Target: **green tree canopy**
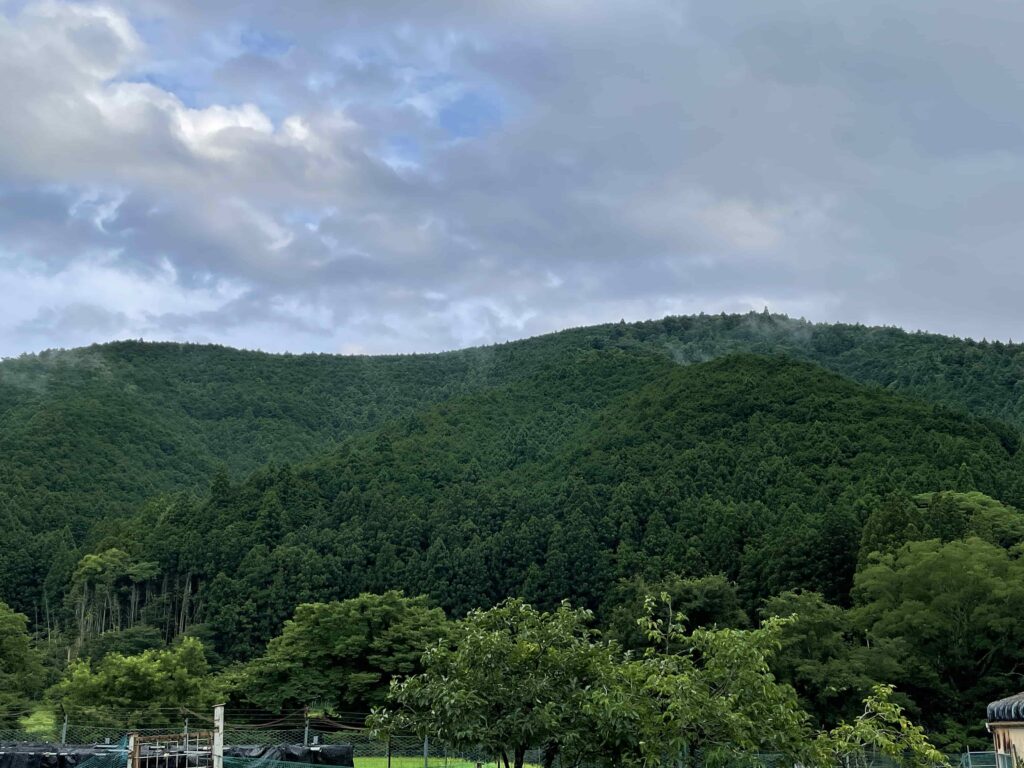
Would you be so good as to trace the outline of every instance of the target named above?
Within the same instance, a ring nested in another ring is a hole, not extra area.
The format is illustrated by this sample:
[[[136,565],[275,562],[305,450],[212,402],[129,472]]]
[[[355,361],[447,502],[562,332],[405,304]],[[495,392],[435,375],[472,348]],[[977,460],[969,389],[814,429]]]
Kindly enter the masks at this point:
[[[1015,671],[1024,663],[1024,626],[1019,619],[1024,613],[1024,561],[1016,553],[977,538],[942,543],[938,540],[911,542],[894,554],[881,556],[856,575],[854,620],[874,646],[887,654],[899,675],[892,680],[915,701],[925,725],[952,749],[961,749],[972,743],[964,724],[983,723],[985,704],[1021,687]]]
[[[977,491],[966,492],[946,491],[942,492],[919,494],[909,498],[899,494],[893,494],[869,514],[861,535],[860,560],[864,564],[872,553],[892,553],[908,542],[935,539],[946,542],[971,536],[976,536],[995,545],[1008,548],[1024,541],[1024,514],[1012,507]]]
[[[372,722],[378,730],[413,728],[424,735],[455,746],[482,747],[502,757],[505,767],[523,768],[526,750],[536,746],[577,750],[581,742],[594,736],[583,713],[586,691],[602,679],[609,662],[607,649],[593,644],[589,612],[562,604],[550,613],[539,611],[517,598],[485,611],[474,611],[453,626],[449,639],[434,646],[423,656],[424,670],[393,685],[386,710],[378,710]]]
[[[890,699],[891,689],[878,687],[869,696],[862,714],[826,733],[812,729],[792,687],[775,680],[768,661],[780,646],[781,631],[791,619],[769,618],[761,628],[683,631],[683,617],[658,617],[661,600],[649,600],[642,623],[652,642],[641,658],[621,651],[617,644],[604,642],[588,626],[590,614],[564,603],[552,612],[540,612],[520,600],[511,600],[487,611],[475,611],[454,626],[449,641],[438,644],[424,656],[424,672],[393,684],[386,707],[375,711],[370,724],[379,732],[409,728],[453,746],[482,747],[501,756],[506,765],[521,768],[528,747],[543,747],[545,764],[561,753],[564,762],[630,766],[677,764],[695,759],[705,766],[754,765],[759,752],[775,752],[807,765],[824,768],[858,755],[865,748],[879,748],[898,764],[939,765],[944,760]]]
[[[84,660],[72,662],[63,679],[50,691],[50,698],[60,705],[71,717],[120,727],[141,725],[152,726],[180,722],[177,713],[184,707],[195,710],[204,710],[211,706],[216,695],[201,642],[187,636],[178,644],[168,649],[150,650],[134,656],[126,656],[116,653],[109,654],[93,665]]]
[[[632,693],[601,713],[600,725],[607,728],[613,721],[633,718],[632,729],[636,734],[633,764],[658,764],[677,756],[696,757],[706,766],[724,766],[747,762],[758,752],[780,753],[795,760],[807,761],[811,755],[808,748],[812,733],[807,714],[800,708],[794,688],[778,682],[770,671],[769,659],[779,646],[779,635],[785,620],[769,619],[760,629],[698,629],[686,634],[681,614],[672,620],[659,615],[658,604],[666,602],[665,594],[659,600],[649,599],[647,616],[641,621],[653,644],[641,659],[626,659],[617,669],[621,681],[618,687]],[[607,697],[595,691],[596,700],[601,706]],[[680,649],[663,654],[655,649],[662,647]]]
[[[863,712],[851,722],[843,722],[829,732],[819,734],[814,745],[814,762],[822,766],[862,766],[866,768],[876,762],[878,755],[882,755],[897,765],[924,768],[948,767],[946,759],[930,742],[921,727],[911,722],[900,705],[893,700],[893,687],[888,685],[876,685],[865,699]]]
[[[420,658],[424,651],[445,635],[447,622],[441,609],[431,607],[425,597],[408,598],[396,591],[390,591],[380,595],[366,594],[344,601],[299,605],[280,636],[271,640],[264,655],[247,664],[234,679],[234,693],[239,698],[272,712],[312,705],[336,711],[364,712],[383,702],[390,682],[395,676],[412,674],[420,670]]]
[[[4,718],[25,709],[34,695],[38,694],[40,687],[43,683],[43,669],[41,657],[32,644],[27,629],[27,619],[23,614],[17,613],[4,603],[0,601],[0,723],[4,723]]]
[[[608,613],[608,636],[618,641],[624,648],[637,650],[649,647],[651,642],[639,621],[647,611],[646,597],[653,594],[664,595],[657,599],[657,613],[662,616],[683,616],[683,628],[691,630],[700,627],[741,628],[750,623],[740,601],[736,584],[720,574],[686,578],[677,575],[671,575],[655,583],[650,583],[641,576],[620,582],[609,601],[613,607]]]
[[[820,725],[835,726],[840,719],[856,717],[863,700],[879,682],[896,678],[902,670],[891,656],[868,645],[856,626],[851,612],[826,602],[819,593],[790,591],[768,599],[761,612],[763,617],[789,617],[789,621],[781,626],[779,634],[780,647],[771,660],[771,668],[779,679],[794,686],[798,693],[802,704]]]

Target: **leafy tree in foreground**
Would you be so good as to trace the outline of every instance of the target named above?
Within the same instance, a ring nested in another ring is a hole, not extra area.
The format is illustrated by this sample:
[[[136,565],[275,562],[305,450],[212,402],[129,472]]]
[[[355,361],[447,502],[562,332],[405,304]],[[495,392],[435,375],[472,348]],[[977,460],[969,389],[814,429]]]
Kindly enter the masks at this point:
[[[205,709],[214,703],[215,693],[212,689],[202,645],[197,639],[186,637],[175,647],[162,650],[151,650],[135,656],[126,656],[115,653],[106,656],[92,667],[85,660],[71,663],[64,679],[51,690],[51,698],[74,718],[118,726],[143,724],[149,726],[169,724],[178,720],[174,712],[182,707],[198,710]]]
[[[605,678],[611,663],[610,648],[593,644],[588,611],[570,608],[565,602],[549,614],[540,612],[517,598],[486,611],[474,611],[454,626],[449,643],[443,642],[425,652],[424,672],[392,685],[388,708],[376,711],[370,722],[377,731],[410,729],[453,746],[482,747],[501,757],[506,768],[522,768],[527,749],[543,745],[551,757],[557,749],[576,752],[583,742],[596,738],[584,713],[584,700],[590,687]]]
[[[898,762],[918,766],[941,765],[943,759],[889,698],[891,688],[875,688],[861,716],[828,732],[814,732],[791,687],[778,682],[769,670],[769,658],[780,646],[780,632],[789,620],[774,618],[755,630],[698,630],[686,635],[684,617],[656,618],[661,601],[650,599],[643,627],[653,642],[641,658],[622,652],[616,644],[601,642],[588,627],[589,613],[564,604],[548,614],[515,599],[488,611],[475,611],[454,627],[450,644],[441,643],[424,655],[424,672],[393,684],[387,707],[376,711],[370,721],[377,733],[409,728],[453,746],[484,747],[500,755],[507,768],[521,768],[528,748],[542,746],[546,765],[559,753],[564,764],[595,764],[634,766],[699,763],[708,766],[755,764],[759,752],[780,753],[805,765],[825,768],[874,748]],[[662,647],[681,649],[667,653],[657,650]]]
[[[671,620],[658,615],[668,595],[647,599],[647,615],[639,621],[653,644],[641,659],[626,658],[616,669],[617,686],[632,692],[610,708],[604,706],[606,695],[596,691],[601,726],[632,717],[636,740],[631,761],[640,765],[695,757],[705,766],[726,766],[750,760],[758,752],[780,753],[807,763],[812,756],[807,747],[812,738],[808,715],[800,709],[794,688],[777,682],[769,669],[769,658],[779,647],[779,633],[786,620],[770,618],[759,630],[701,629],[685,633],[685,618],[680,613]],[[670,653],[657,652],[658,647],[680,648]]]
[[[892,701],[893,687],[888,685],[877,685],[865,700],[863,713],[851,723],[843,723],[830,731],[819,735],[815,745],[817,753],[816,760],[823,765],[862,765],[866,768],[874,761],[866,759],[868,755],[880,753],[900,765],[928,768],[947,764],[945,758],[928,740],[922,728],[912,723],[905,715],[901,707]]]
[[[40,656],[32,645],[26,628],[28,619],[22,614],[14,612],[4,603],[0,601],[0,725],[4,724],[5,719],[8,715],[25,709],[32,695],[37,693],[43,679],[43,668]]]
[[[821,768],[870,764],[869,753],[882,753],[897,765],[921,768],[946,765],[944,757],[929,742],[921,728],[910,722],[899,705],[892,701],[892,686],[876,685],[864,700],[864,711],[850,722],[844,721],[830,731],[813,731],[806,713],[799,706],[793,687],[776,681],[768,662],[782,649],[784,633],[801,619],[795,614],[789,618],[768,618],[758,630],[697,630],[686,636],[679,631],[680,619],[669,628],[664,620],[647,618],[646,625],[652,640],[663,639],[666,633],[677,634],[677,641],[689,640],[689,651],[667,656],[650,650],[640,662],[625,661],[623,669],[637,663],[642,671],[642,694],[658,703],[637,725],[642,764],[656,764],[676,754],[699,757],[702,766],[763,765],[758,755],[764,752],[783,754],[799,764]]]
[[[264,655],[245,666],[235,681],[236,694],[242,699],[273,712],[315,704],[329,709],[362,712],[382,703],[391,679],[397,675],[408,675],[420,670],[420,658],[424,650],[444,635],[446,619],[441,609],[430,607],[425,597],[407,598],[395,590],[382,595],[364,594],[352,599],[336,602],[298,605],[293,619],[287,622],[281,635],[271,640]]]

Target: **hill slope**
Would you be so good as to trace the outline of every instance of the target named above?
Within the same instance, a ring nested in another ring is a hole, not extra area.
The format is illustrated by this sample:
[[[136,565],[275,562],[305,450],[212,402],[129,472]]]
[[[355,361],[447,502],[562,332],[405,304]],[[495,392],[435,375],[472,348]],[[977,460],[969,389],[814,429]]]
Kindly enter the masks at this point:
[[[209,499],[199,503],[178,499],[154,504],[120,527],[120,541],[136,541],[135,560],[153,563],[151,619],[168,628],[206,623],[218,650],[236,659],[255,653],[298,603],[395,587],[427,594],[456,614],[515,593],[547,606],[567,596],[603,611],[619,578],[722,573],[739,581],[748,606],[789,587],[815,588],[840,603],[848,599],[864,520],[891,492],[922,493],[946,489],[977,490],[1016,506],[1024,502],[1020,455],[1015,442],[983,420],[854,383],[812,365],[784,358],[740,355],[683,368],[656,355],[585,351],[522,382],[453,400],[347,442],[331,455],[304,467],[265,468],[240,485],[217,483]]]
[[[557,376],[584,352],[619,351],[623,369],[642,375],[650,366],[697,362],[743,351],[780,353],[816,362],[853,379],[1008,423],[988,422],[986,426],[1008,444],[1016,440],[1014,427],[1024,423],[1024,398],[1020,398],[1024,355],[1021,346],[977,343],[890,329],[810,324],[780,316],[755,315],[678,317],[644,323],[599,325],[491,347],[433,355],[370,357],[270,355],[209,346],[124,342],[0,361],[0,596],[41,621],[68,580],[66,563],[47,594],[42,585],[54,562],[76,561],[81,547],[93,550],[112,520],[130,513],[155,495],[182,490],[204,493],[219,466],[237,479],[265,464],[307,460],[352,438],[453,398],[510,387],[538,376]],[[566,395],[539,391],[528,408],[542,413]],[[531,436],[519,436],[523,456],[551,457],[531,446]],[[566,444],[576,433],[549,431]]]
[[[986,344],[883,328],[812,324],[779,316],[755,315],[675,317],[645,323],[605,325],[572,330],[503,345],[432,355],[388,356],[274,355],[197,345],[124,342],[0,361],[0,503],[9,498],[33,526],[50,529],[68,523],[81,535],[80,519],[125,512],[155,492],[203,486],[213,468],[223,465],[236,477],[271,461],[293,461],[308,458],[351,435],[451,397],[517,381],[580,350],[616,348],[634,352],[654,352],[680,363],[700,362],[736,352],[780,353],[817,363],[862,383],[871,383],[979,415],[991,416],[1019,428],[1024,425],[1024,349],[1018,345]]]

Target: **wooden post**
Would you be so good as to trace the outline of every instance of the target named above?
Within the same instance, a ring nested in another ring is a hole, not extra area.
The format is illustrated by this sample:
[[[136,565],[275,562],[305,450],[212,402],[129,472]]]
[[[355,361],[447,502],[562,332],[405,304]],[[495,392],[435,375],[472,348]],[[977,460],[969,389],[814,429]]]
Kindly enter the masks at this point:
[[[212,754],[212,768],[223,768],[224,727],[225,725],[225,706],[221,704],[214,707],[214,729],[211,752]]]

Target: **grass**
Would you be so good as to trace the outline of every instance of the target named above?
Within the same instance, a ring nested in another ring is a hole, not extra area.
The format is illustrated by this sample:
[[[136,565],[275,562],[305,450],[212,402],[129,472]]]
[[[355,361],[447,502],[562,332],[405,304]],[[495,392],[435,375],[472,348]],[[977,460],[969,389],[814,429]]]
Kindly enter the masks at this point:
[[[427,768],[476,768],[477,763],[458,757],[431,756],[427,762]],[[422,756],[392,756],[390,768],[424,768],[424,761]],[[355,756],[354,761],[355,768],[388,768],[388,758],[384,756],[363,757]],[[491,761],[478,764],[483,768],[504,768]],[[526,764],[525,768],[540,768],[532,764]]]
[[[427,762],[427,768],[475,768],[476,764],[467,760],[456,757],[446,759],[442,756],[431,756]],[[391,756],[390,768],[424,768],[424,761],[422,756]],[[388,768],[388,760],[387,756],[362,757],[356,756],[354,760],[355,768]],[[483,768],[497,768],[493,762],[483,764]]]

